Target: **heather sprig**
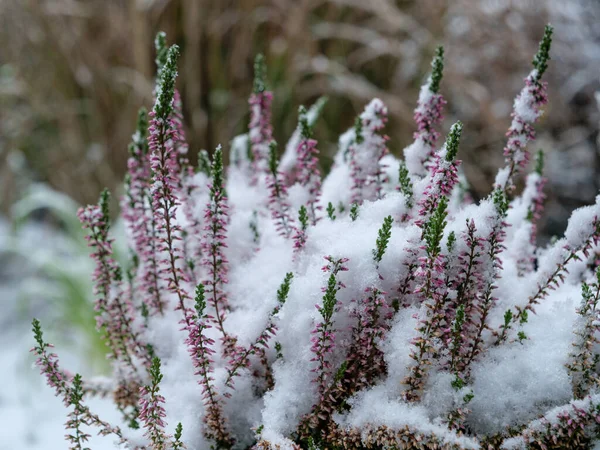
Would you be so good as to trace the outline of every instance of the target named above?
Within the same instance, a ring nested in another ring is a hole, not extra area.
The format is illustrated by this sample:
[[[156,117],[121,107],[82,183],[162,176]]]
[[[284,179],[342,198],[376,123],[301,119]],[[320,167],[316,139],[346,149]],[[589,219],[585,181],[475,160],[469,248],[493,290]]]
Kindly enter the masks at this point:
[[[207,304],[204,285],[200,284],[196,286],[194,304],[195,315],[191,310],[186,311],[188,317],[187,324],[184,328],[188,334],[185,342],[195,370],[194,374],[198,377],[198,383],[201,387],[202,400],[206,411],[204,418],[205,429],[204,434],[208,439],[229,448],[233,441],[227,428],[222,409],[223,402],[214,385],[214,378],[212,374],[214,370],[214,340],[207,336],[206,331],[211,328],[209,321],[215,319],[205,312]]]
[[[311,370],[317,374],[313,381],[317,384],[319,393],[321,397],[324,395],[329,381],[332,377],[332,365],[327,356],[332,353],[335,343],[335,331],[333,328],[333,315],[336,309],[337,303],[337,292],[345,286],[342,282],[338,280],[338,273],[347,270],[345,264],[348,260],[345,258],[336,259],[330,256],[325,258],[328,263],[322,270],[329,272],[326,286],[322,288],[324,293],[322,301],[322,305],[315,305],[321,316],[321,319],[311,333],[313,336],[311,339],[312,345],[311,350],[314,355],[311,361],[316,362],[316,367]]]
[[[522,169],[527,166],[529,159],[529,154],[526,148],[528,142],[535,139],[535,132],[533,125],[542,114],[541,107],[547,103],[546,84],[540,80],[547,67],[553,29],[548,25],[541,41],[539,50],[533,61],[534,69],[525,80],[525,86],[515,99],[512,115],[513,119],[507,134],[508,140],[504,150],[506,166],[498,172],[495,183],[496,188],[500,188],[509,193],[514,190],[514,176]]]
[[[159,357],[154,357],[149,371],[150,379],[150,384],[140,389],[140,413],[139,417],[143,424],[143,426],[146,430],[145,435],[152,444],[152,448],[156,450],[167,450],[169,437],[165,432],[165,423],[164,419],[166,415],[164,408],[165,399],[160,393],[160,383],[163,377],[160,369],[161,363]]]
[[[87,426],[96,426],[99,430],[99,434],[103,436],[112,435],[117,436],[119,444],[127,442],[119,428],[111,425],[101,419],[88,408],[83,402],[81,379],[77,376],[73,378],[60,368],[57,355],[48,351],[53,345],[44,341],[40,323],[35,317],[32,321],[32,329],[37,346],[35,346],[30,350],[37,356],[36,363],[42,375],[46,376],[47,384],[55,390],[55,395],[60,398],[67,407],[71,405],[75,408],[67,424],[68,428],[79,427],[83,424]],[[85,442],[83,433],[79,430],[79,444]],[[71,436],[66,436],[68,441],[74,443]],[[80,450],[76,445],[75,449]]]
[[[460,161],[455,160],[462,131],[462,123],[459,121],[452,126],[448,136],[444,145],[440,151],[436,153],[435,160],[431,165],[429,169],[429,173],[426,179],[427,184],[424,190],[422,198],[418,203],[419,209],[416,224],[422,226],[437,207],[442,198],[447,200],[458,181],[458,169]]]
[[[600,294],[600,268],[597,268],[595,276],[595,282],[590,284],[582,282],[582,300],[581,305],[577,312],[579,316],[577,327],[575,331],[576,339],[572,345],[573,349],[570,355],[570,360],[566,365],[572,380],[574,398],[581,399],[600,385],[600,379],[596,370],[600,361],[600,355],[595,348],[596,344],[600,343],[600,310],[599,306]]]
[[[82,404],[83,396],[82,379],[80,374],[76,374],[73,378],[72,385],[69,396],[69,403],[73,406],[73,410],[69,415],[69,419],[66,424],[66,428],[72,430],[72,434],[68,434],[66,438],[72,445],[71,450],[91,450],[83,445],[88,441],[91,436],[81,429],[82,425],[87,425],[85,418],[85,409]]]
[[[358,118],[355,124],[355,139],[349,148],[352,185],[352,202],[360,204],[365,200],[374,200],[382,198],[383,183],[385,179],[384,168],[380,161],[388,152],[387,144],[388,136],[382,133],[388,120],[388,110],[381,100],[375,98],[365,108]]]
[[[239,351],[229,360],[228,374],[224,384],[230,389],[234,389],[233,381],[235,377],[240,375],[239,369],[250,366],[250,356],[259,353],[264,349],[269,348],[268,341],[276,335],[277,327],[274,321],[276,316],[285,303],[289,294],[290,289],[293,278],[293,272],[287,272],[283,281],[277,291],[277,304],[270,314],[266,326],[259,336],[255,339],[249,347],[244,350]],[[279,353],[281,349],[281,345],[279,343]]]
[[[221,332],[223,341],[226,346],[225,350],[230,352],[233,338],[226,332],[224,326],[225,317],[230,308],[225,288],[228,282],[229,262],[225,254],[227,230],[229,220],[228,211],[229,207],[224,185],[223,172],[223,159],[221,146],[218,146],[213,155],[213,160],[211,168],[210,201],[206,206],[204,212],[205,225],[202,240],[203,257],[202,264],[206,269],[208,277],[203,283],[206,289],[210,304],[214,311],[215,315],[211,320]]]
[[[312,128],[308,121],[307,112],[302,105],[299,110],[300,141],[296,150],[297,160],[295,167],[297,171],[296,180],[307,192],[307,200],[305,203],[309,216],[312,225],[315,225],[319,219],[317,212],[323,208],[319,204],[319,200],[321,193],[321,175],[318,166],[318,156],[317,141],[312,138]]]
[[[440,135],[434,128],[441,123],[443,116],[443,107],[446,102],[439,92],[439,88],[443,73],[443,58],[444,54],[443,47],[438,47],[432,62],[432,73],[428,78],[425,84],[421,87],[417,107],[414,114],[417,130],[414,134],[414,142],[404,150],[405,159],[410,177],[421,178],[426,176],[431,160],[434,156],[436,143]]]
[[[296,227],[294,237],[293,235],[294,243],[294,247],[296,251],[303,249],[306,243],[307,237],[307,231],[309,224],[309,220],[308,213],[306,208],[303,204],[299,209],[298,216],[299,227]]]
[[[152,209],[152,199],[150,190],[151,170],[148,142],[148,114],[145,108],[140,108],[138,115],[137,126],[130,147],[130,155],[127,165],[128,166],[126,195],[121,203],[123,216],[130,231],[134,242],[134,249],[140,265],[137,269],[137,280],[143,292],[142,297],[142,307],[147,311],[148,315],[162,314],[165,307],[165,301],[161,295],[160,275],[158,271],[157,250],[157,226]]]
[[[273,95],[267,88],[265,81],[266,75],[266,67],[263,56],[260,54],[256,56],[254,67],[255,72],[254,89],[249,101],[251,116],[249,126],[249,137],[251,144],[251,151],[252,155],[251,162],[253,172],[252,177],[252,184],[256,185],[263,174],[269,173],[269,145],[273,139],[273,132],[271,122],[271,106]]]

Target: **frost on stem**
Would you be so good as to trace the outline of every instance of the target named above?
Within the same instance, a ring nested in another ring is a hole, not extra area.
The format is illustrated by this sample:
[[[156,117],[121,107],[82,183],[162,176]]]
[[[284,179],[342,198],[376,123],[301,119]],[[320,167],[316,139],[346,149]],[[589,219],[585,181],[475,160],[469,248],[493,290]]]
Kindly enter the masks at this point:
[[[169,291],[176,295],[178,302],[177,309],[183,311],[185,321],[186,301],[192,300],[185,288],[184,284],[188,282],[188,277],[183,269],[182,251],[179,243],[182,239],[183,229],[176,223],[175,218],[180,204],[179,197],[179,168],[175,144],[179,139],[172,117],[179,48],[174,45],[169,48],[166,61],[163,67],[159,72],[160,76],[156,89],[156,101],[153,110],[150,114],[151,119],[149,128],[150,136],[149,140],[153,177],[151,190],[152,194],[154,215],[157,226],[158,244],[158,250],[163,258],[159,262],[159,270]]]
[[[547,103],[547,96],[546,91],[547,83],[540,80],[548,66],[549,54],[552,38],[553,27],[547,25],[537,53],[532,62],[534,69],[525,79],[525,86],[515,99],[513,109],[511,125],[507,133],[508,140],[504,150],[506,166],[498,172],[495,183],[496,187],[510,193],[514,190],[514,176],[522,169],[526,167],[529,160],[529,154],[526,148],[529,141],[535,139],[535,132],[533,125],[542,114],[541,107]]]
[[[252,183],[256,184],[261,174],[267,174],[269,170],[269,145],[273,139],[273,132],[271,122],[271,106],[273,95],[267,88],[266,83],[266,67],[263,55],[259,54],[255,57],[254,69],[255,73],[253,93],[249,98],[250,112],[249,137],[251,142],[252,160],[252,170],[253,176]]]
[[[226,426],[226,420],[222,410],[222,401],[214,385],[214,378],[212,374],[214,370],[214,340],[207,336],[206,331],[211,328],[209,322],[214,318],[206,313],[206,300],[204,286],[200,284],[196,287],[194,311],[188,310],[189,319],[186,327],[188,334],[186,344],[195,370],[194,374],[198,377],[198,382],[202,388],[202,398],[205,409],[204,422],[205,426],[204,435],[218,444],[218,448],[228,448],[234,443]]]
[[[316,225],[318,219],[317,212],[322,208],[319,204],[319,198],[321,194],[321,175],[318,166],[318,156],[317,141],[312,138],[313,131],[308,119],[306,110],[303,106],[299,106],[299,117],[300,139],[296,153],[298,157],[296,166],[297,172],[297,183],[306,190],[307,198],[305,205],[312,225]]]
[[[285,179],[288,186],[291,186],[298,181],[300,157],[298,152],[302,138],[303,125],[300,121],[287,143],[280,162],[279,170],[284,173]],[[306,118],[306,125],[312,129],[319,118],[328,100],[327,97],[320,97],[307,111],[303,106],[299,107],[299,113],[301,110],[305,112],[299,115],[299,119]],[[313,153],[318,153],[314,147]]]
[[[409,175],[413,178],[420,178],[426,175],[429,161],[433,158],[435,150],[436,143],[440,135],[435,129],[435,126],[439,125],[443,118],[442,113],[443,107],[446,103],[439,91],[441,80],[443,75],[444,59],[444,49],[440,45],[437,49],[432,62],[432,72],[426,83],[421,88],[418,101],[418,105],[415,111],[414,118],[417,125],[417,130],[414,135],[414,142],[408,147],[404,149],[404,156]]]
[[[579,317],[575,332],[576,340],[573,344],[573,350],[570,356],[570,361],[566,365],[572,380],[574,398],[582,400],[591,390],[595,391],[600,384],[600,379],[596,370],[600,359],[600,355],[595,348],[596,344],[600,343],[600,307],[598,303],[600,298],[600,267],[595,273],[595,282],[590,284],[583,282],[582,287],[582,300],[581,305],[577,312]]]
[[[233,381],[235,377],[240,375],[240,369],[248,367],[250,363],[250,356],[269,348],[268,341],[276,335],[277,327],[274,321],[276,316],[285,303],[289,294],[290,289],[293,276],[293,272],[288,272],[285,276],[283,281],[276,293],[277,300],[277,304],[270,314],[265,328],[261,333],[248,348],[233,355],[229,362],[229,366],[227,370],[228,374],[225,383],[226,387],[233,389]]]
[[[302,433],[306,435],[310,428],[315,428],[319,421],[319,416],[327,412],[331,413],[330,407],[327,402],[327,389],[330,383],[334,379],[333,368],[329,357],[333,352],[335,345],[335,331],[333,317],[334,312],[338,309],[337,292],[345,287],[344,283],[338,280],[338,273],[348,270],[345,264],[348,260],[347,258],[336,259],[330,256],[325,257],[327,264],[321,269],[329,274],[326,287],[321,288],[324,293],[322,305],[315,305],[321,316],[320,320],[311,332],[311,351],[313,355],[310,361],[316,365],[310,371],[316,375],[312,381],[316,383],[319,399],[317,403],[313,405],[311,413],[302,419],[300,426]]]
[[[277,145],[276,141],[271,141],[269,145],[269,174],[267,180],[267,187],[269,190],[269,198],[268,205],[278,233],[285,238],[290,238],[294,228],[293,221],[290,212],[291,207],[289,201],[287,187],[283,179],[283,175],[278,170]]]
[[[112,244],[114,240],[109,237],[110,222],[109,209],[110,195],[108,191],[104,190],[97,205],[90,205],[78,211],[78,216],[84,229],[89,230],[86,238],[89,247],[93,250],[91,256],[96,265],[93,275],[94,287],[94,292],[96,296],[95,309],[97,313],[96,322],[98,330],[102,332],[110,350],[110,355],[113,360],[123,362],[130,374],[134,374],[138,371],[135,359],[138,358],[149,364],[149,357],[145,346],[140,341],[134,326],[134,314],[133,307],[127,296],[123,295],[122,276],[121,269],[113,258]]]
[[[419,209],[416,224],[422,226],[437,207],[442,198],[448,199],[448,198],[458,181],[458,169],[460,162],[456,158],[457,153],[463,126],[460,121],[452,126],[447,139],[443,147],[435,154],[435,160],[428,169],[429,174],[426,180],[426,185],[421,199],[418,203]]]
[[[163,377],[160,371],[160,358],[154,357],[149,371],[150,379],[150,385],[146,386],[140,388],[140,413],[139,417],[146,431],[144,435],[151,443],[154,450],[167,450],[169,437],[164,430],[166,425],[163,419],[167,416],[163,406],[165,399],[159,392],[160,390],[159,385]]]
[[[418,336],[412,340],[413,349],[410,357],[415,361],[409,368],[409,374],[402,382],[408,386],[403,393],[403,398],[408,401],[419,401],[421,391],[424,385],[428,367],[431,363],[431,359],[435,358],[439,353],[438,342],[444,333],[442,324],[445,317],[443,307],[445,301],[447,297],[447,288],[444,282],[444,258],[441,252],[441,242],[446,224],[447,210],[447,201],[445,197],[441,197],[436,209],[424,227],[425,256],[420,258],[420,264],[416,274],[418,285],[414,292],[422,299],[422,306],[419,315]]]
[[[355,128],[355,138],[349,149],[350,155],[350,163],[352,182],[352,202],[360,204],[365,200],[372,200],[381,199],[383,194],[382,189],[385,176],[380,161],[388,152],[387,146],[388,136],[381,134],[388,120],[388,110],[381,100],[375,98],[365,108],[364,112],[357,118]]]
[[[129,148],[130,156],[127,163],[126,194],[121,203],[122,214],[130,231],[134,246],[135,252],[139,259],[139,266],[136,277],[138,286],[142,289],[142,300],[150,315],[162,314],[165,307],[165,301],[161,296],[161,285],[158,267],[156,241],[157,226],[152,208],[152,198],[150,192],[151,171],[147,132],[148,128],[148,114],[145,108],[140,108],[138,116],[137,126]]]
[[[213,309],[215,316],[210,319],[217,327],[221,333],[223,342],[225,346],[224,351],[229,352],[235,344],[234,339],[225,331],[224,322],[226,314],[230,309],[225,287],[228,282],[229,262],[225,254],[227,233],[227,227],[229,220],[228,212],[229,206],[224,186],[223,157],[220,145],[215,151],[211,170],[212,178],[210,186],[210,201],[206,206],[204,213],[205,226],[202,243],[203,253],[202,265],[207,269],[208,277],[203,283],[207,293],[209,303]]]

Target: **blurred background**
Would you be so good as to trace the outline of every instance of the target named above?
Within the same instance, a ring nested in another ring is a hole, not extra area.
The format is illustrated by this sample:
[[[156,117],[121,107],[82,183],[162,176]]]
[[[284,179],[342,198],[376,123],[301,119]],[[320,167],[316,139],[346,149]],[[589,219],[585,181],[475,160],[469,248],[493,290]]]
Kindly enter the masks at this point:
[[[211,149],[247,129],[247,101],[252,85],[252,61],[259,51],[266,55],[270,88],[274,91],[273,118],[276,139],[285,143],[296,125],[298,104],[310,104],[323,94],[330,98],[316,129],[324,169],[330,166],[338,137],[372,97],[379,96],[390,109],[390,150],[398,156],[412,140],[414,107],[436,46],[445,45],[446,62],[441,91],[448,101],[443,133],[459,118],[465,125],[459,153],[475,199],[487,195],[501,160],[513,99],[522,87],[545,24],[551,22],[555,30],[547,79],[550,101],[538,126],[538,138],[529,150],[546,150],[549,201],[542,227],[542,240],[561,233],[573,208],[592,202],[600,186],[599,112],[595,94],[600,88],[600,1],[596,0],[69,0],[0,0],[0,256],[0,295],[4,307],[0,322],[2,347],[13,347],[16,353],[3,352],[2,366],[15,366],[15,361],[25,361],[31,339],[25,325],[33,313],[44,318],[53,339],[76,355],[87,370],[101,369],[103,348],[92,332],[90,261],[75,214],[79,205],[95,202],[103,186],[119,195],[137,110],[142,104],[150,108],[155,68],[153,38],[159,29],[182,48],[178,86],[183,96],[186,131],[193,157],[201,148]],[[0,392],[0,418],[16,415],[7,405],[23,405],[24,417],[30,417],[25,400],[14,393]],[[36,437],[12,442],[8,448],[35,448]],[[22,434],[18,426],[13,428],[15,439]]]

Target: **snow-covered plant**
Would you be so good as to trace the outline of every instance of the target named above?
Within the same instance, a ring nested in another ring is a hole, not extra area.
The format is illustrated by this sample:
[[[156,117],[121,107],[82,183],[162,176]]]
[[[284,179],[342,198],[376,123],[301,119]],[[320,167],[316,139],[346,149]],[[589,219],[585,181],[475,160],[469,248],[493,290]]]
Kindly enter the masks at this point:
[[[415,142],[405,149],[405,164],[389,153],[384,133],[388,110],[381,100],[372,100],[341,139],[331,172],[321,180],[312,125],[324,103],[300,111],[298,128],[280,160],[270,124],[271,93],[267,87],[263,57],[257,58],[248,134],[232,139],[230,166],[220,146],[211,158],[201,151],[198,170],[189,167],[181,124],[181,103],[175,88],[178,48],[158,38],[159,70],[155,103],[147,124],[142,112],[131,149],[124,213],[136,262],[127,283],[112,256],[107,197],[80,212],[95,262],[98,327],[106,339],[115,373],[111,384],[84,381],[63,371],[43,340],[39,323],[34,321],[38,367],[72,411],[68,425],[73,448],[81,448],[89,425],[135,449],[188,449],[535,448],[586,448],[600,436],[599,343],[600,252],[600,203],[574,211],[564,236],[545,247],[536,246],[536,223],[544,207],[542,154],[521,195],[515,196],[515,180],[527,167],[527,145],[546,98],[542,77],[548,64],[552,29],[547,27],[524,90],[517,96],[502,168],[491,193],[477,204],[470,201],[459,178],[462,123],[455,123],[440,149],[437,141],[444,100],[439,90],[443,72],[443,49],[438,50],[418,101]],[[109,426],[91,413],[85,403],[87,394],[112,392],[128,428]]]

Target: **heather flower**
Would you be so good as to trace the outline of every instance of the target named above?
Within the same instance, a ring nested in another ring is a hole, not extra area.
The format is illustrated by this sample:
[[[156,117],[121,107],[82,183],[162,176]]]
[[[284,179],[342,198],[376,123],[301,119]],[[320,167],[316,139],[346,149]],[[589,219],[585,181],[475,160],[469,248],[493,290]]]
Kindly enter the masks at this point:
[[[352,184],[352,202],[360,204],[365,200],[382,199],[382,186],[385,177],[380,161],[388,152],[386,143],[389,138],[381,133],[387,122],[388,118],[387,108],[380,99],[373,99],[365,108],[364,112],[357,118],[355,128],[355,139],[349,149]]]
[[[299,109],[299,123],[301,135],[297,150],[298,160],[296,165],[297,175],[297,183],[301,186],[305,188],[308,197],[305,203],[311,223],[314,226],[318,221],[317,212],[321,207],[318,203],[321,191],[321,175],[318,166],[318,156],[319,152],[316,147],[317,141],[312,138],[312,129],[309,123],[306,110],[302,105]]]
[[[269,146],[273,138],[273,134],[271,122],[271,106],[273,95],[267,88],[266,83],[266,68],[263,55],[259,54],[255,60],[254,68],[255,74],[253,94],[250,97],[249,101],[251,117],[249,127],[249,137],[251,142],[253,183],[254,185],[262,174],[267,174],[269,169]]]
[[[136,131],[132,138],[132,142],[129,148],[130,154],[127,165],[128,169],[126,180],[126,194],[123,198],[121,204],[122,213],[131,234],[134,245],[134,249],[139,259],[139,266],[137,271],[138,283],[142,290],[142,300],[151,315],[158,313],[162,314],[166,303],[161,296],[161,284],[158,269],[156,241],[156,231],[157,227],[152,209],[152,200],[150,192],[151,170],[147,137],[148,123],[147,111],[143,108],[139,111]]]
[[[159,385],[163,377],[160,371],[160,358],[154,357],[150,369],[151,385],[140,388],[140,413],[139,417],[146,429],[145,435],[151,443],[153,449],[160,450],[167,450],[169,437],[164,430],[166,425],[163,419],[167,416],[163,406],[165,400],[163,396],[159,394]]]
[[[151,187],[154,217],[157,225],[158,245],[159,252],[163,252],[165,256],[159,261],[159,272],[167,286],[168,290],[177,296],[178,302],[177,308],[183,312],[185,321],[186,301],[191,299],[184,285],[189,280],[182,266],[182,251],[178,244],[182,239],[182,228],[174,221],[179,204],[179,172],[178,155],[175,145],[179,138],[172,119],[175,85],[177,73],[176,65],[179,54],[179,48],[174,44],[168,51],[166,61],[159,71],[160,78],[156,88],[156,101],[153,110],[150,114],[149,141],[153,178]]]
[[[138,334],[135,330],[133,306],[127,296],[123,295],[122,276],[121,269],[112,256],[112,245],[113,241],[108,234],[110,225],[109,208],[110,195],[106,189],[102,194],[98,205],[89,205],[77,212],[84,229],[90,230],[86,237],[89,247],[93,250],[91,257],[97,262],[93,277],[95,284],[94,292],[97,298],[95,304],[97,329],[103,333],[111,351],[110,355],[114,361],[123,361],[132,373],[138,372],[136,358],[148,360],[147,348],[140,342]]]
[[[411,357],[415,362],[409,369],[409,374],[402,382],[408,386],[403,393],[404,400],[415,401],[419,399],[423,385],[429,360],[437,355],[439,351],[439,345],[437,341],[443,333],[443,322],[444,316],[443,306],[447,297],[447,289],[443,279],[444,269],[444,258],[441,252],[441,242],[446,224],[446,213],[447,200],[442,196],[437,207],[424,228],[424,236],[426,256],[420,258],[420,266],[417,270],[416,276],[419,283],[415,291],[422,299],[422,303],[418,328],[419,336],[411,342],[414,347]]]
[[[442,109],[446,102],[439,92],[440,85],[443,74],[444,60],[444,51],[443,47],[438,47],[434,58],[432,61],[432,72],[426,83],[421,88],[418,103],[414,116],[417,126],[417,130],[414,135],[414,142],[408,147],[404,149],[404,154],[406,165],[408,172],[412,178],[420,178],[426,175],[428,171],[428,164],[434,155],[436,143],[440,136],[434,127],[440,124],[443,118],[442,113]]]
[[[459,143],[462,130],[462,122],[457,122],[452,127],[445,144],[440,151],[436,153],[435,160],[429,169],[429,175],[422,181],[426,184],[423,193],[422,198],[418,203],[419,209],[416,223],[421,226],[433,212],[443,197],[447,200],[458,180],[458,167],[460,163],[456,158]]]
[[[205,287],[201,284],[196,287],[195,306],[195,311],[187,310],[188,321],[184,329],[189,333],[186,342],[195,370],[194,374],[199,377],[198,382],[202,388],[202,398],[206,412],[204,417],[205,429],[204,433],[207,438],[227,447],[230,447],[233,441],[227,429],[222,409],[222,401],[214,384],[214,378],[212,374],[214,370],[214,363],[213,356],[215,352],[214,347],[215,341],[207,336],[206,331],[211,328],[209,321],[215,319],[205,312],[206,308]]]
[[[226,242],[228,218],[228,206],[227,197],[224,187],[222,151],[220,145],[214,153],[211,171],[212,179],[209,186],[210,194],[210,201],[206,206],[204,214],[205,224],[202,243],[203,253],[202,265],[207,269],[208,277],[203,283],[207,293],[209,303],[213,309],[215,315],[211,320],[217,327],[221,333],[227,351],[231,351],[232,339],[225,330],[224,325],[225,317],[229,307],[225,286],[228,282],[228,261],[224,251],[227,246]]]
[[[526,167],[529,160],[529,154],[526,148],[528,142],[536,138],[533,125],[542,114],[541,107],[547,103],[546,84],[540,80],[547,68],[547,63],[550,58],[549,53],[552,38],[553,28],[547,24],[539,49],[532,62],[534,69],[525,80],[525,86],[515,100],[512,115],[513,119],[507,135],[508,141],[504,149],[506,167],[498,173],[495,183],[496,188],[500,188],[511,192],[514,188],[514,177],[522,168]]]

